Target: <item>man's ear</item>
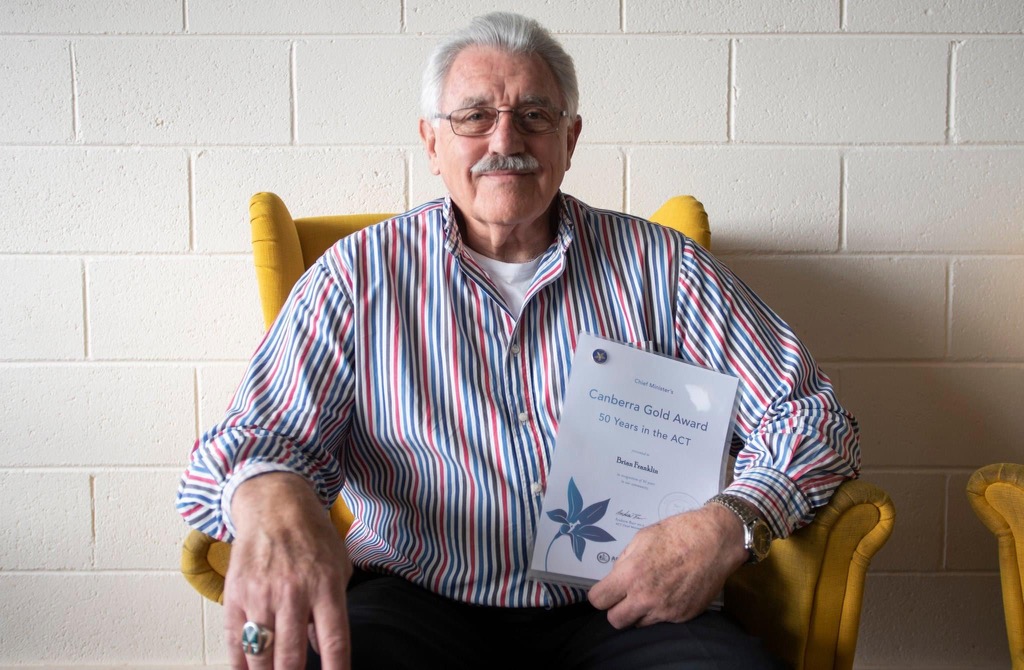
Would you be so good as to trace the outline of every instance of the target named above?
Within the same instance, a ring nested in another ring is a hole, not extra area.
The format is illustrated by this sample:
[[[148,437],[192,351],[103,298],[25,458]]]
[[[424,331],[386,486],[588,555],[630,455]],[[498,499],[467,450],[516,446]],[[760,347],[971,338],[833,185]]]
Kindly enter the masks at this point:
[[[422,117],[419,121],[419,133],[428,157],[431,171],[435,176],[440,174],[436,151],[436,130],[433,124]]]
[[[565,170],[568,170],[571,166],[571,160],[580,135],[582,130],[582,118],[578,114],[575,119],[567,131],[567,153]]]

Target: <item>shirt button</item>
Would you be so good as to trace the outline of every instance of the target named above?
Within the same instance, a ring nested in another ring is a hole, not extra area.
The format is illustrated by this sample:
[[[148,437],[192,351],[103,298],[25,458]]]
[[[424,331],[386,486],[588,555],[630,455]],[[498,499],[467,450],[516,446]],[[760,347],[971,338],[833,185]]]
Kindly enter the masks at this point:
[[[534,482],[531,486],[531,490],[533,494],[537,495],[541,495],[543,493],[543,489],[542,485],[538,482]]]
[[[518,419],[521,423],[525,423],[529,420],[529,416],[527,412],[523,411],[518,414]]]
[[[513,343],[510,348],[511,353],[514,355],[518,355],[521,351],[520,347],[517,343]]]

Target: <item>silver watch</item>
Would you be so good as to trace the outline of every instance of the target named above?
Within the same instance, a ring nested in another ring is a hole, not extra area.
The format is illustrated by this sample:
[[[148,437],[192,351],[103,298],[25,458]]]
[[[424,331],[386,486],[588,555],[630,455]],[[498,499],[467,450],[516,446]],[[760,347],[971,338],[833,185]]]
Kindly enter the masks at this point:
[[[744,548],[750,553],[747,563],[754,564],[760,562],[768,555],[773,536],[771,529],[746,501],[737,496],[723,493],[719,493],[708,500],[707,504],[718,504],[730,510],[741,520],[744,530]]]

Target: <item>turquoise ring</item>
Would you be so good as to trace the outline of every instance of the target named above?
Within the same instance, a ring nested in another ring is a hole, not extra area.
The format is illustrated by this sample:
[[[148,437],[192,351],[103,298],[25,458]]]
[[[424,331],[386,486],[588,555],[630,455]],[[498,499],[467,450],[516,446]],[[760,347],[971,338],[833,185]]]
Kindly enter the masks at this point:
[[[244,653],[250,655],[255,656],[259,655],[269,648],[272,643],[273,633],[267,628],[252,621],[248,621],[243,625],[241,646]]]

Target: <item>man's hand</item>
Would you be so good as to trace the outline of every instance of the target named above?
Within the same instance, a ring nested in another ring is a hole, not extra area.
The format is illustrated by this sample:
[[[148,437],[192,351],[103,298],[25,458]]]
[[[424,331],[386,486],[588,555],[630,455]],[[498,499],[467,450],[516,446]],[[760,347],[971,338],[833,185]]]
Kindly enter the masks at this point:
[[[743,546],[743,528],[737,516],[722,506],[712,504],[699,509],[676,515],[638,532],[616,561],[612,571],[590,589],[589,600],[593,606],[608,611],[608,621],[616,628],[649,625],[661,622],[684,622],[702,613],[724,585],[726,578],[747,560],[747,553]]]
[[[320,652],[324,670],[349,669],[350,650],[345,591],[352,569],[343,543],[309,484],[299,476],[286,473],[268,473],[246,481],[237,490],[232,501],[232,515],[238,533],[232,547],[224,592],[225,626],[233,668],[288,670],[305,666],[307,637]],[[250,620],[268,628],[275,634],[270,648],[258,656],[242,654],[241,639],[243,625]]]

